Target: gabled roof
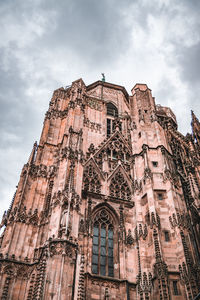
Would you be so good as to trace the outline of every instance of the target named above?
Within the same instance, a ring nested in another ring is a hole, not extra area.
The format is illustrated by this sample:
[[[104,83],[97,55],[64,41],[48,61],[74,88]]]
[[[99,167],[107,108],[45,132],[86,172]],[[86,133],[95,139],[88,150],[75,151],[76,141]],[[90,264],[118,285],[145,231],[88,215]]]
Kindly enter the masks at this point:
[[[110,144],[108,143],[111,143],[115,136],[118,135],[121,140],[123,145],[125,145],[127,149],[128,149],[130,154],[132,153],[132,150],[129,144],[128,143],[124,138],[120,131],[115,131],[101,146],[97,151],[95,151],[94,157],[100,152],[108,145]]]

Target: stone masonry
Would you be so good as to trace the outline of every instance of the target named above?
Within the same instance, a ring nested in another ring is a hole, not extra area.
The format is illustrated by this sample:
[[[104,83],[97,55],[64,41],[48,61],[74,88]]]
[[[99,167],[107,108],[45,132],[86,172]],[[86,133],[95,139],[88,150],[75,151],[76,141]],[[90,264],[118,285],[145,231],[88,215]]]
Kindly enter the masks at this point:
[[[4,214],[1,224],[4,230],[0,240],[0,299],[52,300],[98,300],[115,300],[169,300],[192,300],[200,291],[200,123],[192,111],[192,134],[182,135],[177,129],[176,118],[170,108],[156,105],[150,89],[144,84],[135,84],[130,97],[124,87],[99,80],[87,86],[81,78],[73,82],[70,87],[58,89],[54,92],[47,111],[39,144],[35,143],[28,161],[23,167],[17,189],[9,209]]]

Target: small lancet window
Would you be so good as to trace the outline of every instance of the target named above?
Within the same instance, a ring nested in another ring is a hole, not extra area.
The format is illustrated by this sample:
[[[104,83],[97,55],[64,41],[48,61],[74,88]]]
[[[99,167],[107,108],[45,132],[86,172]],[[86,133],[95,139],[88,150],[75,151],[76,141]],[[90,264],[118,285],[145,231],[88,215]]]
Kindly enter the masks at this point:
[[[107,122],[107,136],[110,136],[114,131],[114,120],[117,116],[118,118],[118,110],[115,105],[111,104],[113,103],[108,103],[107,106],[107,117],[108,115]]]
[[[153,168],[154,167],[158,167],[158,162],[156,161],[152,161]]]
[[[170,240],[169,232],[168,231],[164,231],[165,241],[167,242],[171,241]]]
[[[173,283],[173,294],[175,295],[179,295],[180,293],[179,292],[178,285],[178,281],[177,280],[173,280],[172,285]]]
[[[113,253],[114,241],[113,243],[114,234],[112,220],[108,212],[104,209],[103,209],[96,215],[93,228],[93,235],[92,258],[92,273],[104,276],[114,277],[114,270]]]

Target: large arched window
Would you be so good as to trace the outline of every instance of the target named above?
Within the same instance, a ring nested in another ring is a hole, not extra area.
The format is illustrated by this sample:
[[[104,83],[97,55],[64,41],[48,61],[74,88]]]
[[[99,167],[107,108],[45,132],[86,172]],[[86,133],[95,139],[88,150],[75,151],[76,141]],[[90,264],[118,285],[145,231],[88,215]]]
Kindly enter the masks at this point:
[[[93,235],[92,258],[92,273],[104,276],[107,276],[114,277],[114,264],[113,260],[114,242],[113,220],[111,216],[106,209],[101,209],[96,215],[94,219],[93,226]]]

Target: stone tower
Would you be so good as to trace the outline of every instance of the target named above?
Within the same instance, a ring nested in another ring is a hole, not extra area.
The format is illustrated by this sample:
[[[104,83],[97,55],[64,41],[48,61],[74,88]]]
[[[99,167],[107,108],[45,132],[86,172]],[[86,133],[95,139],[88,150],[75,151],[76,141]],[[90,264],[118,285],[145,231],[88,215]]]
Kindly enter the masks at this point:
[[[54,92],[45,119],[39,144],[35,143],[28,162],[23,167],[17,189],[8,211],[4,214],[1,225],[5,228],[0,240],[0,299],[29,300],[49,299],[76,300],[109,299],[128,300],[137,299],[142,300],[193,299],[200,291],[200,138],[200,123],[192,111],[192,133],[185,136],[178,132],[176,118],[170,108],[156,105],[150,89],[144,84],[135,84],[130,97],[124,87],[102,81],[95,82],[87,86],[79,79],[66,89],[60,88]]]

